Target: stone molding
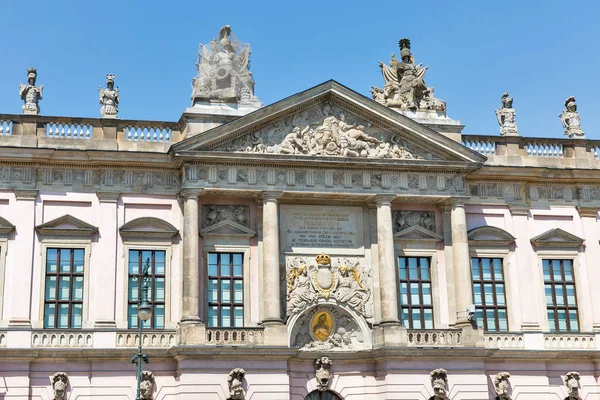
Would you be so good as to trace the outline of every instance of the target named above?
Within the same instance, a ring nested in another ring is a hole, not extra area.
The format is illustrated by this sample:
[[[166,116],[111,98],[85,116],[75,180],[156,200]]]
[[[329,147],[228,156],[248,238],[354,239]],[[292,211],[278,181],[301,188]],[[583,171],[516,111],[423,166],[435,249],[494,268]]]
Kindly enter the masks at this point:
[[[43,235],[79,236],[90,237],[98,232],[98,228],[86,222],[67,214],[63,216],[39,225],[35,227],[36,231]]]
[[[5,236],[7,235],[15,229],[15,226],[13,225],[8,221],[4,218],[0,217],[0,236]]]
[[[429,230],[418,225],[415,225],[401,231],[396,232],[393,236],[395,241],[408,242],[438,242],[443,240],[443,236],[440,235],[435,232]]]
[[[119,232],[124,239],[145,238],[152,238],[157,239],[170,240],[179,233],[179,230],[169,223],[158,218],[152,217],[141,217],[128,222],[123,225],[119,228]]]
[[[554,247],[565,248],[577,248],[583,244],[585,240],[575,235],[558,228],[554,228],[530,239],[531,243],[535,245],[538,248],[550,248]]]
[[[482,227],[475,228],[468,231],[469,246],[475,245],[476,246],[480,245],[497,246],[508,246],[515,242],[516,238],[506,231],[500,228],[491,226],[480,226]]]

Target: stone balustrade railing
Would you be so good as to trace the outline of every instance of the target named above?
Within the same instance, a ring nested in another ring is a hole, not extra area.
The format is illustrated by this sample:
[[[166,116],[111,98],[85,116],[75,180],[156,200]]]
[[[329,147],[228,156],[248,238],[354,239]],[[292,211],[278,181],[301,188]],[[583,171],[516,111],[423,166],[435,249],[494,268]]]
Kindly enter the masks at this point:
[[[176,345],[176,331],[154,331],[152,332],[144,332],[142,335],[142,341],[143,347],[158,348],[168,348]],[[117,332],[116,347],[126,347],[128,348],[137,347],[139,342],[139,333],[127,332]]]
[[[24,115],[0,114],[0,145],[20,147],[93,149],[135,151],[166,152],[172,143],[182,140],[182,130],[178,122],[147,121],[114,119],[55,117],[35,115]]]
[[[524,343],[523,334],[519,333],[485,333],[484,335],[486,348],[511,349],[524,349]]]
[[[564,138],[557,139],[545,138],[511,137],[473,135],[462,134],[461,143],[470,149],[484,155],[488,158],[486,164],[493,165],[530,166],[568,168],[581,168],[600,169],[600,141],[596,140],[579,139],[575,140]]]
[[[596,349],[595,334],[586,334],[582,333],[578,334],[566,334],[562,333],[558,334],[548,333],[544,333],[544,347],[547,349],[564,349],[575,350]]]
[[[415,346],[420,347],[424,346],[447,347],[451,347],[462,346],[462,332],[459,330],[444,330],[437,329],[433,330],[408,330],[408,346]]]
[[[87,331],[33,331],[31,338],[31,346],[35,348],[62,347],[60,348],[91,348],[93,345],[93,332]]]
[[[225,345],[258,345],[264,343],[264,335],[263,328],[258,327],[256,328],[206,328],[206,344]]]

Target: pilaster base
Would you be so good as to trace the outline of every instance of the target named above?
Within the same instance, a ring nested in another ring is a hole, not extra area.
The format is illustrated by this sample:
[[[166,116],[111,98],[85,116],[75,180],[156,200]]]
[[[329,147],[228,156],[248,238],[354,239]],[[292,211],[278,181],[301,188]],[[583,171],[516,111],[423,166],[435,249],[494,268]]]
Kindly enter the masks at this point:
[[[182,322],[178,324],[177,331],[177,343],[180,345],[204,345],[206,341],[206,332],[205,325],[200,322]]]
[[[485,347],[485,341],[484,332],[483,328],[474,329],[471,325],[467,326],[462,326],[461,341],[464,347]]]
[[[400,324],[385,324],[373,328],[373,347],[378,348],[390,346],[400,346],[404,347],[408,345],[408,339],[407,328]]]
[[[287,327],[284,323],[270,322],[263,322],[264,328],[264,345],[269,346],[277,346],[288,347],[288,338]]]

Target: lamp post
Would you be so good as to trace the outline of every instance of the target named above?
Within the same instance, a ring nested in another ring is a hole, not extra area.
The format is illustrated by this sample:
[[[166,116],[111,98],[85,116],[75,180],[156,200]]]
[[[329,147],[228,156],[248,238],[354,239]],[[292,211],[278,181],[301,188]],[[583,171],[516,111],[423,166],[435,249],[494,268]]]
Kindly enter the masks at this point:
[[[133,363],[137,363],[137,391],[136,400],[142,400],[141,393],[142,362],[149,363],[149,358],[147,354],[143,354],[142,345],[142,337],[143,323],[152,317],[152,308],[148,300],[148,296],[149,284],[152,279],[149,274],[150,264],[150,259],[148,258],[143,268],[141,280],[141,290],[138,294],[138,306],[137,310],[139,321],[139,337],[138,350],[137,354],[132,357],[131,362]]]

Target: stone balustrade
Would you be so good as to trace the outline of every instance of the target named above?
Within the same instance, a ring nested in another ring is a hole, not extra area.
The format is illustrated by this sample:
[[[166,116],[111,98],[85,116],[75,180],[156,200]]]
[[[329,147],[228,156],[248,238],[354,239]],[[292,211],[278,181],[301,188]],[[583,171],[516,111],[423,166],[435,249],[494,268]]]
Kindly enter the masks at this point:
[[[176,345],[176,331],[155,331],[153,332],[143,332],[142,337],[142,341],[143,347],[156,348],[168,348]],[[137,347],[139,343],[139,333],[127,332],[117,332],[116,347],[123,347],[130,348]]]
[[[206,328],[206,344],[223,345],[256,345],[263,344],[264,340],[264,335],[263,328]]]
[[[523,334],[519,333],[485,333],[484,335],[486,348],[509,349],[524,349],[524,343]]]
[[[544,347],[547,349],[559,349],[578,350],[595,349],[596,347],[594,334],[586,334],[582,333],[578,334],[570,334],[544,333]]]
[[[162,152],[166,152],[173,143],[182,140],[182,129],[178,122],[147,121],[94,118],[55,117],[35,115],[0,114],[0,145],[21,147],[59,148]]]
[[[437,329],[433,330],[408,330],[408,346],[412,346],[423,347],[427,346],[442,347],[451,347],[462,346],[462,332],[459,330],[446,330]]]
[[[600,154],[600,141],[583,139],[573,140],[565,138],[554,139],[546,138],[509,137],[472,135],[462,134],[461,143],[470,149],[484,155],[488,158],[486,165],[526,166],[551,167],[564,169],[573,168],[581,168],[596,169],[600,168],[599,158]]]
[[[93,332],[87,331],[33,331],[31,338],[31,346],[35,348],[91,348],[93,345]]]

